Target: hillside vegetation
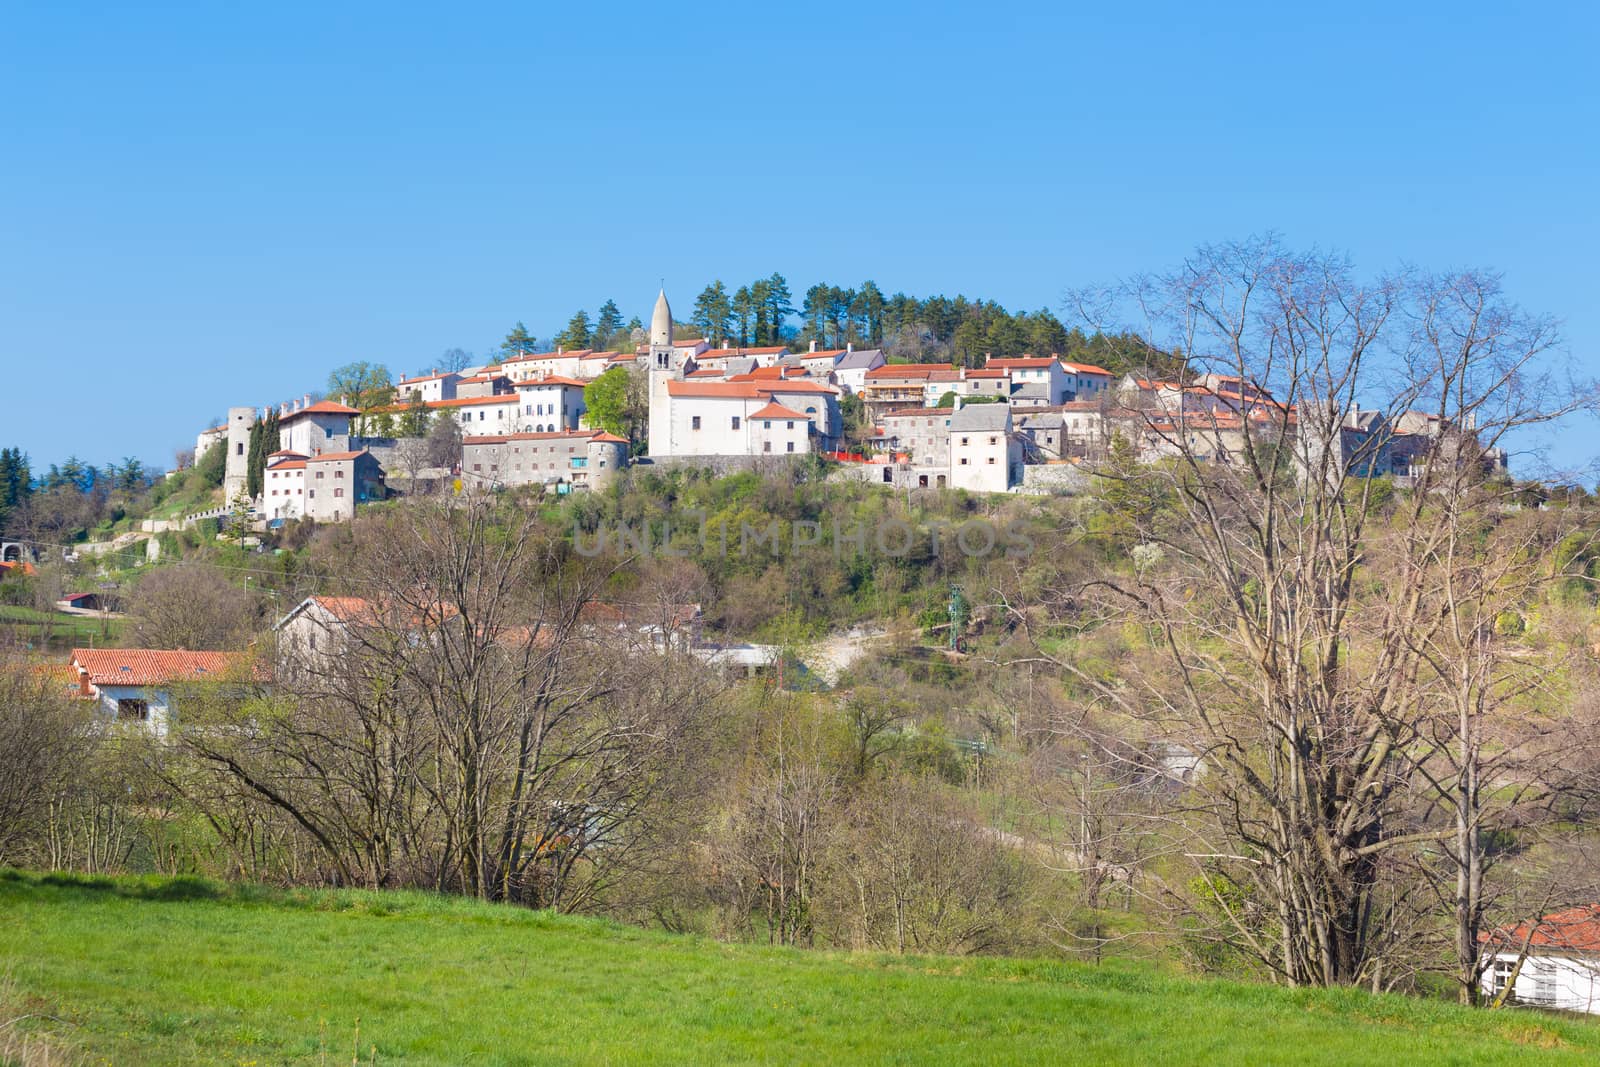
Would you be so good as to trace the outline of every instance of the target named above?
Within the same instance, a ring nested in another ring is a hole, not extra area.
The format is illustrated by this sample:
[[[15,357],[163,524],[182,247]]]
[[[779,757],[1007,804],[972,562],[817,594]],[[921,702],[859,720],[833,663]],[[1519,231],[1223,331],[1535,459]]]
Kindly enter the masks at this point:
[[[361,1063],[488,1064],[609,1062],[1362,1063],[1459,1063],[1579,1062],[1600,1054],[1600,1029],[1583,1020],[1514,1012],[1473,1012],[1440,1003],[1347,990],[1307,991],[1177,978],[1146,969],[1014,960],[886,957],[730,946],[577,918],[407,892],[278,891],[184,879],[89,879],[0,873],[0,961],[35,1041],[53,1034],[59,1048],[96,1063],[237,1064],[345,1062],[359,1046]]]

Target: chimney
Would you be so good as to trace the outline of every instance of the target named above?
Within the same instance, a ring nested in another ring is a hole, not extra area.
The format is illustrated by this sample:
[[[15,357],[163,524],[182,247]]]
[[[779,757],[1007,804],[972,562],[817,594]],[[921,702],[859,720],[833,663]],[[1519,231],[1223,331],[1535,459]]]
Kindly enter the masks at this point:
[[[817,348],[817,343],[815,339],[810,341],[809,352],[814,353]]]
[[[847,344],[846,353],[848,354],[853,353],[853,341],[849,341]]]
[[[311,403],[311,394],[306,392],[303,396],[303,406],[309,407]]]

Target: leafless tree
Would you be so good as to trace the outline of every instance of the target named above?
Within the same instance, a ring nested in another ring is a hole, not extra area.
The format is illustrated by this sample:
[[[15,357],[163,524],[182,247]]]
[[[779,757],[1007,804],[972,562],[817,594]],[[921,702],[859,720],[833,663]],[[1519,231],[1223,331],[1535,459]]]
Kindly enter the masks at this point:
[[[129,596],[134,638],[142,647],[159,649],[232,650],[244,647],[262,624],[259,608],[245,589],[229,580],[221,570],[199,563],[178,563],[151,568],[139,581]]]
[[[1167,458],[1122,476],[1128,494],[1153,494],[1158,504],[1126,516],[1138,538],[1133,573],[1104,577],[1069,592],[1102,612],[1141,624],[1148,653],[1129,657],[1121,686],[1076,669],[1069,657],[1043,652],[1067,674],[1158,737],[1200,754],[1205,772],[1196,779],[1188,852],[1206,903],[1227,927],[1234,943],[1290,984],[1380,983],[1407,896],[1385,889],[1405,851],[1454,837],[1455,829],[1418,825],[1407,809],[1419,751],[1429,751],[1424,711],[1437,687],[1422,654],[1454,622],[1440,567],[1465,516],[1498,509],[1510,494],[1493,470],[1517,431],[1555,419],[1583,402],[1546,367],[1555,338],[1550,325],[1507,306],[1491,277],[1402,275],[1365,283],[1336,256],[1291,254],[1271,240],[1204,248],[1176,271],[1078,297],[1085,312],[1113,307],[1142,316],[1141,335],[1238,384],[1236,439],[1220,443],[1213,423],[1178,408],[1148,421]],[[1409,491],[1387,503],[1377,479],[1413,425],[1423,438],[1407,471]],[[1383,553],[1383,587],[1375,585],[1375,553]]]

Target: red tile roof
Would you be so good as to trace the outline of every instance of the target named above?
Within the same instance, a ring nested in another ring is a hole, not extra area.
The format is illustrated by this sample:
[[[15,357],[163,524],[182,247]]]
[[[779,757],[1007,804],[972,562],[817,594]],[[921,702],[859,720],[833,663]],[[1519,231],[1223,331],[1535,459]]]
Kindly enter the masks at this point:
[[[294,458],[281,460],[275,463],[268,465],[267,470],[274,472],[288,470],[305,469],[307,460],[304,458],[298,457]]]
[[[966,372],[967,379],[980,378],[988,379],[991,378],[1002,378],[1008,376],[1008,370],[1001,368],[987,368],[971,369]]]
[[[1056,356],[1042,357],[1023,356],[1010,358],[992,358],[986,361],[986,367],[1010,369],[1037,368],[1046,367],[1059,361]]]
[[[836,391],[831,387],[808,381],[772,381],[768,382],[752,381],[684,381],[668,381],[667,388],[669,397],[769,399],[776,394],[788,395],[807,394],[832,394]]]
[[[834,358],[846,354],[848,350],[844,349],[838,349],[834,350],[820,350],[800,353],[801,359]]]
[[[762,408],[752,413],[748,417],[752,419],[810,419],[811,416],[803,413],[796,412],[777,403],[776,401],[772,401]]]
[[[331,401],[323,400],[281,417],[281,422],[288,422],[305,415],[316,414],[336,414],[357,415],[361,414],[360,410],[346,405]]]
[[[353,460],[363,455],[371,454],[365,449],[360,450],[337,453],[328,453],[308,458],[307,462],[337,462]]]
[[[1112,373],[1096,365],[1063,362],[1063,367],[1070,372],[1082,374],[1100,375],[1110,377]]]
[[[87,671],[89,683],[96,686],[144,686],[221,677],[241,668],[246,661],[242,653],[206,651],[120,649],[73,649],[72,664]]]
[[[574,350],[559,352],[554,351],[524,354],[508,358],[502,361],[502,366],[523,362],[569,358],[583,358],[593,350],[587,349]]]
[[[496,373],[483,373],[476,375],[460,379],[459,384],[470,384],[491,382],[500,379],[505,379],[507,375]]]
[[[789,352],[786,346],[726,348],[708,350],[696,358],[701,359],[779,354]]]
[[[1570,908],[1546,915],[1535,923],[1522,923],[1515,926],[1479,934],[1480,943],[1496,943],[1519,949],[1525,941],[1532,948],[1544,948],[1560,952],[1600,952],[1600,904],[1590,904]]]
[[[954,380],[958,373],[953,366],[941,364],[887,364],[868,371],[865,378],[879,380],[890,379],[917,379],[944,380],[947,375],[950,380]]]
[[[547,375],[542,377],[527,379],[515,384],[517,388],[531,388],[543,385],[555,385],[584,388],[588,385],[587,381],[556,375]]]

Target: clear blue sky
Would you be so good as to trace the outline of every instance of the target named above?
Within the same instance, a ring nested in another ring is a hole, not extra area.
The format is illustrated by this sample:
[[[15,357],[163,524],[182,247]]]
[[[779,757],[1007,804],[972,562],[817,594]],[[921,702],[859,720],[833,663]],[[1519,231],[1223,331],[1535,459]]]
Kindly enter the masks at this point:
[[[662,276],[681,313],[714,276],[736,283],[781,270],[797,293],[817,281],[989,297],[1016,308],[1058,307],[1064,288],[1171,265],[1197,244],[1276,229],[1292,244],[1342,247],[1372,273],[1400,264],[1497,267],[1524,306],[1561,317],[1575,358],[1600,374],[1600,20],[1595,3],[1261,4],[862,3],[797,5],[17,4],[0,11],[0,444],[23,445],[41,466],[75,452],[93,463],[132,454],[160,464],[230,404],[264,404],[322,387],[331,366],[361,358],[415,371],[452,345],[482,353],[519,318],[541,338],[609,297],[644,318]],[[1600,426],[1589,420],[1558,438],[1556,459],[1575,465],[1600,452]]]

